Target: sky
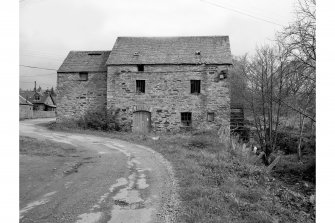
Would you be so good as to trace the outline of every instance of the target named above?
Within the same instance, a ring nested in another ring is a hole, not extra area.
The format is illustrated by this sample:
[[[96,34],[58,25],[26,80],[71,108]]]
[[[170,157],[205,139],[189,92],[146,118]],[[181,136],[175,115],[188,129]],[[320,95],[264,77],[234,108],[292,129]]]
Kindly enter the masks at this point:
[[[34,89],[34,81],[44,89],[56,87],[56,71],[60,66],[70,50],[111,50],[118,36],[195,36],[228,35],[230,39],[231,50],[233,55],[238,56],[246,53],[253,54],[256,47],[273,41],[275,33],[294,20],[294,10],[295,0],[256,0],[250,1],[242,0],[121,0],[20,0],[19,22],[20,62],[20,89]],[[47,69],[36,69],[23,66],[41,67]]]

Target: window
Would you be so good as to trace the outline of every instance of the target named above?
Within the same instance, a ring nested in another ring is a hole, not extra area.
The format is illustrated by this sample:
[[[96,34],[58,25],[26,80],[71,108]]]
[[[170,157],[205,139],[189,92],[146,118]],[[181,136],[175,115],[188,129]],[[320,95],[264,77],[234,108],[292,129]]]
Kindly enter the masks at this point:
[[[202,53],[200,51],[196,51],[195,54],[196,55],[200,55]]]
[[[207,115],[207,121],[209,122],[213,122],[214,120],[214,112],[208,112]]]
[[[138,71],[142,71],[140,72],[144,71],[144,65],[142,63],[141,65],[137,65]]]
[[[37,93],[34,98],[36,99],[34,100],[40,100],[40,97]]]
[[[226,79],[228,74],[228,70],[225,70],[221,71],[219,75],[219,79],[222,80]]]
[[[82,81],[87,81],[88,79],[88,73],[86,72],[80,72],[79,74],[81,82]]]
[[[191,80],[191,94],[200,94],[200,85],[201,81],[199,80]]]
[[[181,112],[181,123],[185,126],[191,126],[192,122],[192,113],[190,112]]]
[[[145,93],[145,80],[136,80],[136,92],[139,93]]]

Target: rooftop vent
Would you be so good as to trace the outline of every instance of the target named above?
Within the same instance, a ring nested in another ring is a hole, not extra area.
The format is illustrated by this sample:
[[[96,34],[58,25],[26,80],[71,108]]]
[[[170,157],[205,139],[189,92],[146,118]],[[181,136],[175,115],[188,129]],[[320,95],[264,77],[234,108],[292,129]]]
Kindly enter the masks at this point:
[[[100,53],[88,53],[88,55],[93,56],[100,56],[102,54]]]
[[[135,56],[139,56],[139,52],[135,52],[134,55]]]
[[[196,50],[195,55],[200,55],[201,53],[201,51],[197,51]]]

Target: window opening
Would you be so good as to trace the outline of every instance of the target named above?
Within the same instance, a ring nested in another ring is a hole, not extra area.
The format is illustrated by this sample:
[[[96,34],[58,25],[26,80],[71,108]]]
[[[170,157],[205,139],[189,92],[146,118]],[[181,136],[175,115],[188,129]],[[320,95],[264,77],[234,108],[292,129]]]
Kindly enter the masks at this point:
[[[192,122],[192,113],[190,112],[181,112],[181,123],[185,126],[191,126]]]
[[[212,122],[214,121],[214,112],[208,112],[207,115],[207,121]]]
[[[201,81],[199,80],[191,80],[191,94],[200,94],[200,89]]]
[[[136,80],[136,92],[139,93],[145,93],[145,80]]]
[[[81,82],[82,81],[87,81],[88,79],[88,73],[86,72],[80,72],[79,74]]]
[[[219,75],[219,79],[222,80],[227,78],[228,72],[227,70],[222,70],[224,71],[221,71]]]
[[[138,71],[144,71],[144,65],[142,63],[141,65],[137,65]]]

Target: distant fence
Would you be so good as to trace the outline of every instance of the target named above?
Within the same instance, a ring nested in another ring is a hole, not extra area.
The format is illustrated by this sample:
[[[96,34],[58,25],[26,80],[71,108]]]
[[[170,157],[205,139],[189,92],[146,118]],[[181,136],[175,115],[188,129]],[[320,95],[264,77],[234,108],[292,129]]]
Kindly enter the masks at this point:
[[[31,108],[31,111],[27,105],[28,108],[21,108],[20,106],[20,120],[25,119],[29,119],[46,118],[51,118],[56,117],[56,115],[55,111],[48,111],[32,110]]]
[[[33,118],[51,118],[56,117],[56,115],[55,111],[46,111],[34,110],[33,113]]]

